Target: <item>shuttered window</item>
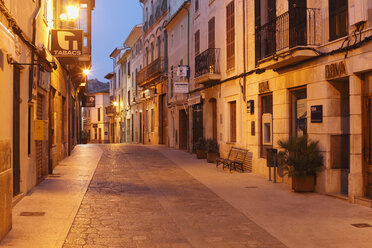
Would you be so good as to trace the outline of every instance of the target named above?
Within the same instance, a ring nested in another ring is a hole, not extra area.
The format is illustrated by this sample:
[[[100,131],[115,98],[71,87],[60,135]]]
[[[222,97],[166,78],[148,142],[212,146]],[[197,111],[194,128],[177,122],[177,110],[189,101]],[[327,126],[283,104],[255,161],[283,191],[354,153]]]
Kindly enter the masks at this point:
[[[230,141],[232,142],[236,142],[236,101],[231,101],[233,102],[229,102],[230,108]]]
[[[199,30],[195,32],[195,55],[198,55],[200,52],[200,30]]]
[[[208,23],[208,48],[215,48],[215,17],[214,17],[210,19]]]
[[[227,70],[233,69],[235,66],[235,40],[234,19],[234,1],[232,1],[227,5],[226,10],[226,40],[227,60]]]
[[[334,40],[344,36],[347,35],[348,31],[348,1],[346,0],[329,0],[329,16],[330,36],[330,40]]]

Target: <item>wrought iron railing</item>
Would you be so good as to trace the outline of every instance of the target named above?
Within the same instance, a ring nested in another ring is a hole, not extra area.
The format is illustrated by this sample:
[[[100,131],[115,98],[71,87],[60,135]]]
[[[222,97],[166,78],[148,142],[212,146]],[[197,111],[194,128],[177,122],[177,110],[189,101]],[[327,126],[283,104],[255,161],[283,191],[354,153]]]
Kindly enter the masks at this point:
[[[163,75],[164,72],[166,72],[167,66],[167,59],[162,57],[160,57],[155,60],[137,73],[136,81],[137,85],[140,85],[146,81],[150,81],[159,76]]]
[[[315,9],[311,8],[307,9],[303,8],[295,8],[283,14],[263,25],[256,28],[256,52],[257,54],[256,59],[260,60],[273,55],[282,50],[287,48],[291,48],[299,46],[314,46],[320,44],[320,20],[319,16],[320,12],[319,9]]]
[[[220,49],[218,48],[210,48],[195,57],[195,77],[198,77],[207,74],[219,74],[220,72],[220,67],[219,63],[220,55]]]
[[[137,85],[140,84],[146,80],[146,68],[143,69],[139,71],[138,72],[136,77],[136,81]]]

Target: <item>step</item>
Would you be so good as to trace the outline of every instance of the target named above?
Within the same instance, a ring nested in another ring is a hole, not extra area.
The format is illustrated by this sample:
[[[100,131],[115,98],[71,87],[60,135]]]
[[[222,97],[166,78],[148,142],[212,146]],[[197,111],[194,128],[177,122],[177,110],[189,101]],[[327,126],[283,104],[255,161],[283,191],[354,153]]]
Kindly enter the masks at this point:
[[[361,205],[372,208],[372,200],[371,198],[361,197],[355,197],[355,203]]]

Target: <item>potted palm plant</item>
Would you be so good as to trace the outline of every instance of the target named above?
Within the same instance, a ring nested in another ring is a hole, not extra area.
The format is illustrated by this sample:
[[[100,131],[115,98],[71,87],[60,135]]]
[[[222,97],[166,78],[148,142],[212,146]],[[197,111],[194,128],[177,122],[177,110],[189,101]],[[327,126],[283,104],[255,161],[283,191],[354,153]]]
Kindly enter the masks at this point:
[[[320,170],[323,165],[323,157],[320,153],[318,146],[318,141],[313,141],[309,140],[307,136],[303,136],[299,137],[293,137],[287,140],[280,140],[278,143],[283,150],[279,152],[278,156],[278,160],[279,166],[282,166],[283,170],[288,176],[292,178],[292,189],[297,192],[310,192],[314,191],[315,183],[315,179],[316,173]]]
[[[206,142],[204,138],[200,137],[196,143],[195,142],[195,146],[196,154],[198,159],[205,159],[206,157]]]
[[[214,140],[213,139],[210,139],[206,140],[206,148],[207,158],[207,162],[212,163],[216,163],[216,162],[218,155],[219,151],[219,147],[218,143]]]

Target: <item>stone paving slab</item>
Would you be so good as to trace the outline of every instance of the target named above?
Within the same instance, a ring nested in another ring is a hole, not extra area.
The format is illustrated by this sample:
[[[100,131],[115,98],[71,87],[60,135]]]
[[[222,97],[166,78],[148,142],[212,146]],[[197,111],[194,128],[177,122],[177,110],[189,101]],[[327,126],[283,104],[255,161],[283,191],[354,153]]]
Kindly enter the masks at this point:
[[[181,248],[195,247],[206,248],[233,247],[278,248],[285,247],[282,243],[256,224],[217,195],[158,151],[141,146],[124,146],[101,146],[104,152],[63,247],[68,248],[81,247],[138,247]]]

